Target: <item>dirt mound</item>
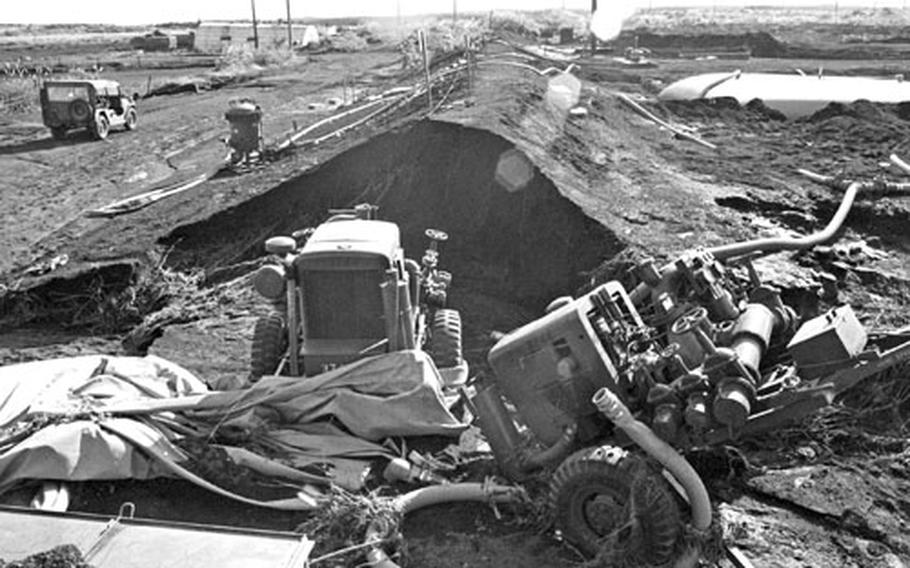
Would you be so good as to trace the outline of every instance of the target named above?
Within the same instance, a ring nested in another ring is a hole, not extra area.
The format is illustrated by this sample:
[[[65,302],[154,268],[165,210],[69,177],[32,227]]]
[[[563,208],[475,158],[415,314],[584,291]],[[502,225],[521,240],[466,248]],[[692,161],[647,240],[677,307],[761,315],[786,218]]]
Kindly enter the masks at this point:
[[[822,122],[837,117],[848,117],[864,123],[875,123],[888,120],[894,118],[894,113],[890,107],[896,105],[885,105],[873,103],[867,100],[862,100],[847,104],[834,102],[830,103],[825,107],[804,119],[809,122],[816,123]]]
[[[662,101],[662,107],[671,114],[687,120],[707,121],[720,119],[725,121],[740,122],[752,122],[783,121],[787,118],[780,112],[768,107],[759,99],[754,99],[745,105],[741,105],[737,100],[731,97],[720,97],[708,99],[700,99],[688,101]]]
[[[689,51],[716,51],[727,52],[748,50],[754,57],[787,57],[787,46],[779,41],[767,32],[755,32],[732,34],[667,34],[655,33],[646,28],[624,30],[616,41],[617,47],[623,48],[635,45],[637,39],[637,45],[662,52],[676,51],[677,55]]]

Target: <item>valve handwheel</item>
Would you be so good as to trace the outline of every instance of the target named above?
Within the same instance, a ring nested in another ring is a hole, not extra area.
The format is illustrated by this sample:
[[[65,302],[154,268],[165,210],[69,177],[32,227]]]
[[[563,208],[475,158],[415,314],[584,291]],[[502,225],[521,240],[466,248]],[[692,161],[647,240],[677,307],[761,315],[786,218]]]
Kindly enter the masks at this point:
[[[699,326],[706,317],[707,315],[707,310],[703,307],[698,307],[684,314],[672,324],[671,330],[677,334],[683,334],[688,332]]]
[[[425,234],[428,238],[435,241],[442,242],[448,240],[448,235],[446,232],[436,229],[426,229]]]

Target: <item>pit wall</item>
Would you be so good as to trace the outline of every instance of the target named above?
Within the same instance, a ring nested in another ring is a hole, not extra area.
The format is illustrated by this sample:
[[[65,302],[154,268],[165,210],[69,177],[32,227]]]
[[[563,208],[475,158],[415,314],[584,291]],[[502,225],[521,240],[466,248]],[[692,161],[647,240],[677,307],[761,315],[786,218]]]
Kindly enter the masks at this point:
[[[537,305],[573,291],[585,281],[588,271],[618,252],[616,235],[585,215],[579,207],[562,196],[552,182],[527,160],[527,172],[518,172],[518,184],[501,176],[503,156],[522,166],[523,156],[506,140],[487,131],[434,121],[420,121],[398,130],[384,133],[245,203],[199,223],[179,228],[165,239],[163,244],[174,247],[169,262],[181,269],[196,266],[211,269],[263,255],[264,239],[313,225],[325,218],[327,210],[366,202],[379,205],[379,218],[399,223],[407,256],[419,260],[427,241],[422,232],[430,227],[449,232],[449,241],[442,246],[442,267],[454,273],[456,285]]]

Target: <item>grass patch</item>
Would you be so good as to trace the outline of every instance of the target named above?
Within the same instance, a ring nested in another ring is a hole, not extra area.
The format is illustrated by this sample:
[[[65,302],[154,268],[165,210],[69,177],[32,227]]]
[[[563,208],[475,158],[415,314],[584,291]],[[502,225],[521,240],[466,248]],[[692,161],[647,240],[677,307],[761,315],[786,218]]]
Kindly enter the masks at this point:
[[[38,83],[35,79],[23,78],[12,78],[10,79],[0,80],[0,112],[5,113],[23,113],[28,112],[37,107],[39,102],[39,88]]]

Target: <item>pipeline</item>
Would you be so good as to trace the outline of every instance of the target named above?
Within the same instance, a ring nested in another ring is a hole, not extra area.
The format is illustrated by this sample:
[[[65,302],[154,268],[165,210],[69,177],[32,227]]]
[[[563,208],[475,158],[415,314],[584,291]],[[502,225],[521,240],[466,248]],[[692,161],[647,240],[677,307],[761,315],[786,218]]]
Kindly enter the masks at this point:
[[[698,474],[686,460],[668,444],[662,440],[647,426],[633,417],[626,405],[609,389],[601,388],[594,394],[592,401],[597,408],[650,456],[654,458],[678,480],[686,492],[692,512],[692,524],[695,529],[701,532],[707,531],[711,524],[712,516],[710,500],[706,489]],[[690,566],[695,566],[698,556],[694,554]]]
[[[393,507],[403,515],[424,507],[443,503],[459,501],[470,501],[500,503],[515,502],[525,498],[524,489],[515,487],[474,482],[426,487],[409,492],[394,499]],[[374,544],[367,554],[367,565],[376,568],[399,568],[398,564],[391,560],[378,544]],[[380,543],[384,538],[385,528],[382,523],[374,521],[369,526],[366,532],[365,543]]]

